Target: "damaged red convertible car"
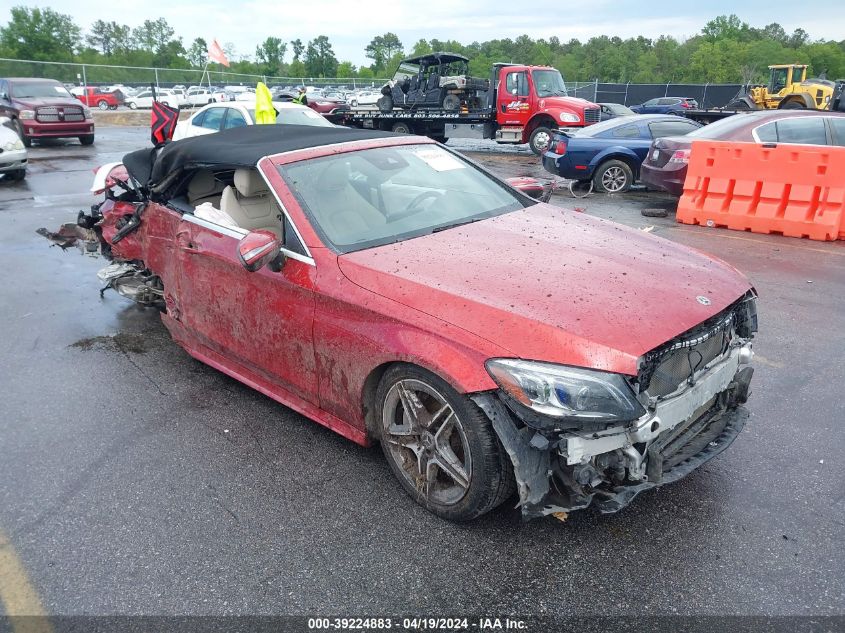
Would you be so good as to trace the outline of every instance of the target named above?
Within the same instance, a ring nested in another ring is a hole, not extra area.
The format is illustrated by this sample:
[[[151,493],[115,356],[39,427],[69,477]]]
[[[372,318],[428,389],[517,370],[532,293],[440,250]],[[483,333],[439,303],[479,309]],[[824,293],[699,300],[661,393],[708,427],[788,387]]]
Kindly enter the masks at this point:
[[[487,512],[517,492],[526,519],[595,505],[601,512],[617,512],[643,490],[677,480],[730,446],[744,426],[751,374],[751,341],[757,328],[755,293],[746,278],[728,265],[674,243],[609,222],[538,202],[457,154],[425,138],[362,130],[253,126],[167,144],[163,149],[136,151],[98,177],[107,198],[79,219],[82,226],[93,228],[114,263],[101,273],[108,285],[142,303],[161,306],[163,321],[177,342],[197,358],[360,444],[380,442],[391,468],[409,495],[434,513],[451,520],[469,520]]]

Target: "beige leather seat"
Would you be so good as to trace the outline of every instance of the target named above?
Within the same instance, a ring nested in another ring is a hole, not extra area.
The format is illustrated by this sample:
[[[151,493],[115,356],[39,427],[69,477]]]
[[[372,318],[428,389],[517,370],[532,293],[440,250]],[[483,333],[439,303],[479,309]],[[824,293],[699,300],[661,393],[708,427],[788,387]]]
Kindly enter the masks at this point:
[[[335,160],[330,163],[317,179],[316,189],[309,199],[319,207],[313,210],[319,221],[332,241],[338,244],[349,244],[356,241],[366,240],[371,233],[375,238],[375,230],[386,223],[384,215],[374,206],[362,197],[358,191],[350,184],[349,167],[344,160]]]
[[[223,183],[217,180],[212,172],[208,170],[198,170],[188,185],[188,202],[195,207],[205,202],[209,202],[215,207],[219,208],[221,199],[221,195],[224,188]]]
[[[269,190],[266,183],[257,170],[241,168],[234,171],[234,186],[226,186],[223,190],[219,208],[233,218],[239,227],[249,230],[264,229],[272,231],[281,237],[281,211]]]

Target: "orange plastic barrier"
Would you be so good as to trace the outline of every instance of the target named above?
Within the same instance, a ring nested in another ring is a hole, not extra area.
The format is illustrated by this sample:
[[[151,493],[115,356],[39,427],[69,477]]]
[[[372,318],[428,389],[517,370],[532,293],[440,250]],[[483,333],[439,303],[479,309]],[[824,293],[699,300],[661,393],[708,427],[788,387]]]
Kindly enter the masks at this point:
[[[828,240],[845,239],[845,147],[829,147],[783,144],[768,147],[755,143],[703,141],[694,141],[683,191],[677,210],[677,220],[682,223],[749,231],[757,233],[777,233],[793,237],[807,237],[814,240]]]

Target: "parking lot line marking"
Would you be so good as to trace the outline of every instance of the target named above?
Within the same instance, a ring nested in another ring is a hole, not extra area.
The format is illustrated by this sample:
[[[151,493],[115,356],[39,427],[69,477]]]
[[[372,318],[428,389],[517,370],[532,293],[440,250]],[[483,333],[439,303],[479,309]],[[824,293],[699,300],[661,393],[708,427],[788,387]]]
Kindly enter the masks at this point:
[[[703,232],[695,230],[695,228],[690,228],[675,226],[669,226],[668,229],[699,235],[713,237],[751,242],[759,244],[761,240],[734,235],[720,234],[709,232]],[[786,247],[797,248],[803,250],[810,251],[839,256],[845,256],[845,251],[841,252],[810,247],[803,244],[799,244],[784,242],[782,245]],[[794,238],[786,238],[789,239],[796,239]]]
[[[4,614],[11,617],[10,621],[13,633],[52,633],[53,629],[42,606],[37,593],[30,581],[23,565],[6,536],[0,530],[0,602],[3,606]],[[36,616],[34,617],[14,617],[16,616]]]

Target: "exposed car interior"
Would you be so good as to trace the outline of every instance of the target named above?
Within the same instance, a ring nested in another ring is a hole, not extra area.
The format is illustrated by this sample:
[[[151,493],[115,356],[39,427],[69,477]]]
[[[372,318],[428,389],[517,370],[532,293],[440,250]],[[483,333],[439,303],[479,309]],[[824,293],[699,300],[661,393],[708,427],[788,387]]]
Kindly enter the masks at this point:
[[[177,196],[171,200],[171,205],[185,213],[190,213],[209,221],[224,225],[236,226],[249,231],[260,229],[268,230],[282,237],[282,212],[264,180],[256,169],[241,168],[214,173],[207,169],[199,169],[187,179],[186,196]]]

